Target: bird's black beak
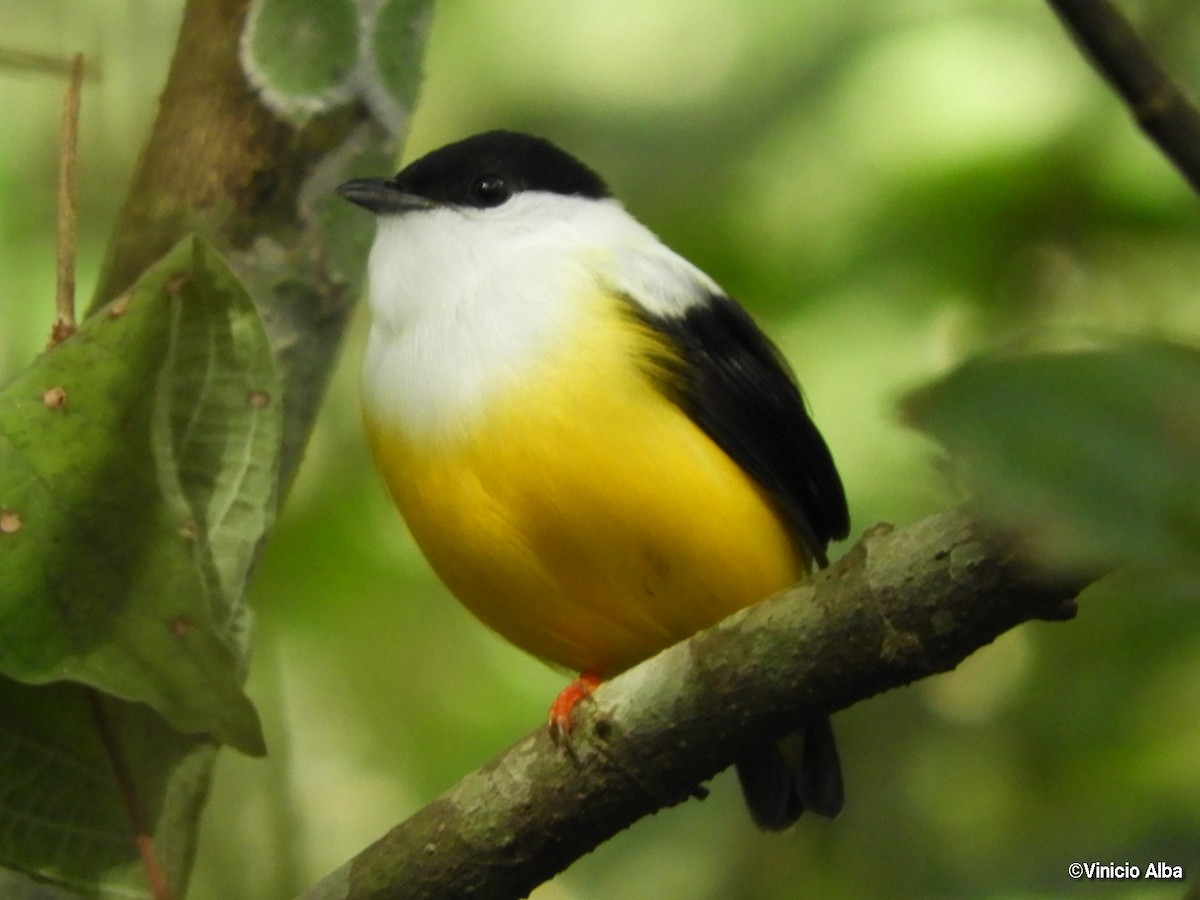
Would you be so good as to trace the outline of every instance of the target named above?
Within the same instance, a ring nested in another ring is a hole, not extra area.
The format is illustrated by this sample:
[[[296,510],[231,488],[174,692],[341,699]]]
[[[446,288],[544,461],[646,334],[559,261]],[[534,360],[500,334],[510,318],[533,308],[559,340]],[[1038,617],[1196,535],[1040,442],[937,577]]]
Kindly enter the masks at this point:
[[[336,194],[376,214],[401,213],[432,208],[435,204],[423,197],[403,191],[394,181],[384,179],[365,178],[351,180],[343,183],[336,188]]]

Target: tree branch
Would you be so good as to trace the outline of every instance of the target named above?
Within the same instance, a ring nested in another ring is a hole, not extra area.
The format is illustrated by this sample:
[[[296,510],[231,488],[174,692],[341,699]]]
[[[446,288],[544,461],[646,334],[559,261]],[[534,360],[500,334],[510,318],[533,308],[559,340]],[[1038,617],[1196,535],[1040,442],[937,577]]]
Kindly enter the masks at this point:
[[[93,312],[128,288],[140,274],[189,232],[199,233],[215,245],[237,273],[258,306],[271,340],[283,393],[285,435],[280,480],[283,496],[289,487],[316,416],[357,292],[358,275],[339,271],[331,255],[328,224],[307,196],[319,197],[321,205],[334,204],[333,189],[347,164],[364,149],[389,146],[392,142],[362,102],[346,103],[295,125],[272,111],[247,81],[237,53],[250,5],[244,0],[188,0],[158,116],[111,238],[106,261],[88,313]]]
[[[1047,0],[1051,6],[1108,82],[1126,102],[1139,125],[1173,163],[1196,192],[1200,193],[1200,112],[1184,92],[1155,60],[1131,26],[1107,0]]]
[[[542,726],[318,883],[301,900],[379,900],[393,896],[503,898],[522,896],[637,819],[695,795],[698,786],[752,748],[785,735],[808,718],[842,709],[873,695],[949,669],[1005,631],[1032,618],[1063,619],[1074,614],[1073,598],[1089,579],[1055,583],[1016,556],[1008,544],[989,534],[956,508],[899,530],[877,525],[837,564],[781,595],[739,613],[603,685],[577,714],[572,755],[556,747]]]

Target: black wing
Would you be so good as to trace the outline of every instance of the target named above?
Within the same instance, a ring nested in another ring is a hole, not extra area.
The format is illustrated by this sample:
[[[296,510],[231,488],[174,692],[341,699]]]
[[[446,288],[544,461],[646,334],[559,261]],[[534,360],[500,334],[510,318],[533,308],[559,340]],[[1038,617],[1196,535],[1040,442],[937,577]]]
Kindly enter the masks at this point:
[[[650,372],[666,395],[774,498],[815,560],[821,565],[827,564],[825,549],[830,540],[845,538],[849,532],[849,515],[843,487],[827,445],[808,414],[798,385],[782,355],[741,307],[724,295],[711,294],[681,315],[655,316],[630,299],[631,311],[646,325],[667,338],[678,357],[654,361]]]

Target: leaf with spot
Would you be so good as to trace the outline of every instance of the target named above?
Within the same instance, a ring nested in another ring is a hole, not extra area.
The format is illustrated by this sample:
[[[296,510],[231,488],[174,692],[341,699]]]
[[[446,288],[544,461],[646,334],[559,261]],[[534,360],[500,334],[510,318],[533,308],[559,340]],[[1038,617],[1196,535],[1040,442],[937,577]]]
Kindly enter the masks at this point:
[[[191,868],[196,830],[219,740],[256,754],[264,745],[256,713],[241,689],[250,621],[244,595],[251,564],[275,517],[282,418],[272,356],[256,308],[214,249],[189,237],[146,273],[131,290],[94,316],[0,392],[0,866],[100,896],[146,896],[146,869],[136,850],[135,834],[151,837],[165,878],[181,896]]]
[[[242,598],[250,563],[274,516],[281,419],[269,347],[254,306],[214,250],[197,239],[187,239],[144,276],[131,291],[86,321],[75,335],[49,351],[0,394],[0,513],[7,525],[0,530],[0,674],[32,686],[70,680],[125,700],[147,703],[180,732],[207,735],[249,753],[262,753],[263,741],[256,713],[241,689],[249,615]]]

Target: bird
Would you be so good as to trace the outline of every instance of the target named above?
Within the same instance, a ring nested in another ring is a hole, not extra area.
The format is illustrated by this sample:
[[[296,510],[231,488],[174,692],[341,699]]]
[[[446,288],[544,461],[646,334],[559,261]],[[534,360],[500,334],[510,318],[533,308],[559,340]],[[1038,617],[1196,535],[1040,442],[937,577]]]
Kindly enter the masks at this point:
[[[671,249],[627,211],[597,172],[544,137],[496,129],[441,146],[387,178],[355,178],[338,186],[337,195],[375,214],[376,229],[365,277],[371,320],[363,364],[362,391],[364,431],[378,470],[416,543],[445,586],[483,623],[532,656],[579,674],[550,706],[551,729],[569,734],[572,708],[602,681],[826,566],[827,545],[849,534],[848,502],[837,469],[786,360],[748,313],[702,270]],[[783,830],[807,810],[833,818],[843,807],[843,778],[832,727],[822,716],[790,739],[750,749],[735,765],[752,820],[764,830]]]

